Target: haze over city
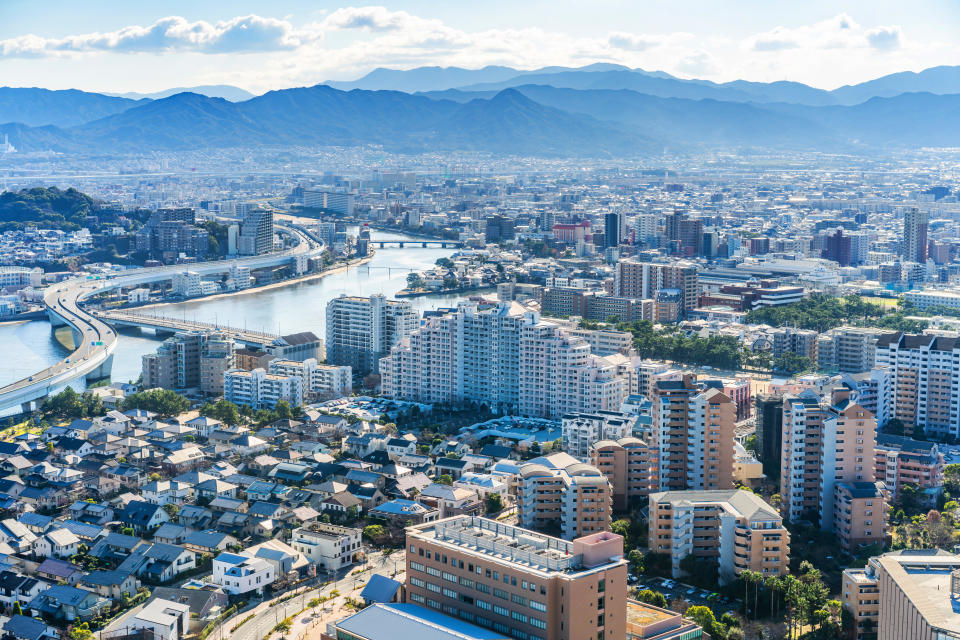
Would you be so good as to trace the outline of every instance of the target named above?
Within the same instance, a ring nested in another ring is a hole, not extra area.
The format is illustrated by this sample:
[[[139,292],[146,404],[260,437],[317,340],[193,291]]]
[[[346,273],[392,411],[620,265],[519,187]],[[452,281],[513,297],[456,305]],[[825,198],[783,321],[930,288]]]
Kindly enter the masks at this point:
[[[960,5],[954,2],[623,1],[336,4],[298,0],[213,2],[7,1],[0,8],[0,636],[13,640],[960,640],[960,107]]]

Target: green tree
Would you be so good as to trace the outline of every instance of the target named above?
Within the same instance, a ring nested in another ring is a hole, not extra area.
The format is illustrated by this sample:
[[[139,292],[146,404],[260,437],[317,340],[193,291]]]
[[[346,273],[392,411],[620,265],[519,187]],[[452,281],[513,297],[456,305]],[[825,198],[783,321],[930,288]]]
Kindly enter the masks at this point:
[[[500,512],[503,508],[503,501],[501,495],[494,493],[489,493],[486,498],[486,513],[491,514]]]
[[[423,280],[420,274],[415,272],[412,272],[408,274],[406,279],[408,288],[413,289],[419,289],[423,288],[424,284]]]
[[[164,389],[151,389],[146,391],[132,394],[123,401],[123,410],[141,409],[157,413],[163,416],[174,416],[190,410],[190,400],[170,390]]]
[[[701,627],[705,633],[709,634],[712,639],[723,640],[726,636],[726,631],[716,619],[714,613],[708,606],[690,606],[685,613],[685,617],[693,621]]]
[[[453,481],[451,476],[447,474],[443,474],[435,481],[439,484],[444,485],[448,485],[446,486],[452,485]]]
[[[202,406],[200,410],[201,415],[215,419],[228,425],[235,425],[239,424],[241,419],[238,407],[233,403],[222,398],[213,403],[207,403]]]
[[[645,590],[639,591],[636,595],[637,600],[644,603],[663,608],[668,608],[668,601],[663,593],[647,589]]]
[[[366,526],[363,531],[363,536],[375,544],[381,544],[386,536],[386,531],[382,525],[376,524]]]

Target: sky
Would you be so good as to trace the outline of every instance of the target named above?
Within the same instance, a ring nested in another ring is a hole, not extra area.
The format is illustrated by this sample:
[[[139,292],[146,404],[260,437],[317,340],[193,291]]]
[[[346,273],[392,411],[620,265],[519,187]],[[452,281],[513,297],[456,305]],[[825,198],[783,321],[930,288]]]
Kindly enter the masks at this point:
[[[551,65],[578,66],[603,61],[719,82],[741,79],[759,81],[792,80],[827,89],[860,82],[890,73],[960,63],[960,0],[851,0],[471,0],[389,2],[382,5],[356,5],[305,0],[191,0],[0,0],[0,84],[113,92],[146,92],[184,86],[231,84],[255,92],[358,78],[376,67],[405,68],[430,65],[476,68],[493,64],[528,69]]]

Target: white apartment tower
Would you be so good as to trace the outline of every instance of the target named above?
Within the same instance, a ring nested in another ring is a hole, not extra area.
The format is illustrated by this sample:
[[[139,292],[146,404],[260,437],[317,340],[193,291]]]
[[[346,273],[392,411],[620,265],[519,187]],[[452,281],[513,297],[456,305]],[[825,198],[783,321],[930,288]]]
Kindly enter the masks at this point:
[[[382,294],[375,294],[368,298],[342,295],[329,301],[326,311],[326,339],[327,361],[332,364],[348,366],[360,376],[379,372],[379,360],[389,354],[391,348],[415,330],[419,323],[419,317],[408,301],[387,300]]]

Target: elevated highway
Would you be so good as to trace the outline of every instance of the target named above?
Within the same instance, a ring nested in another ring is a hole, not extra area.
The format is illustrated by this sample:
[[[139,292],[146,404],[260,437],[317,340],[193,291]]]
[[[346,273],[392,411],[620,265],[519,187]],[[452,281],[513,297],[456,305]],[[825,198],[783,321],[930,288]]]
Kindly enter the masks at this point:
[[[273,334],[249,329],[183,319],[173,317],[141,313],[129,310],[113,310],[109,311],[93,311],[96,317],[107,322],[115,328],[132,327],[151,329],[156,332],[162,332],[217,331],[230,337],[236,342],[248,347],[264,347],[281,337],[277,334]]]
[[[283,265],[299,259],[319,256],[324,248],[322,242],[312,233],[300,227],[291,225],[274,225],[279,233],[294,237],[297,241],[296,245],[283,251],[238,259],[130,270],[119,275],[98,279],[92,276],[77,277],[48,287],[44,299],[47,314],[53,327],[68,326],[72,329],[76,348],[67,358],[33,375],[0,388],[0,411],[19,406],[25,411],[30,410],[34,401],[42,399],[70,382],[80,379],[102,379],[109,376],[113,355],[118,343],[117,331],[104,319],[83,308],[83,301],[103,292],[126,287],[132,287],[169,280],[177,273],[188,270],[204,275],[227,274],[234,265],[255,269]]]

